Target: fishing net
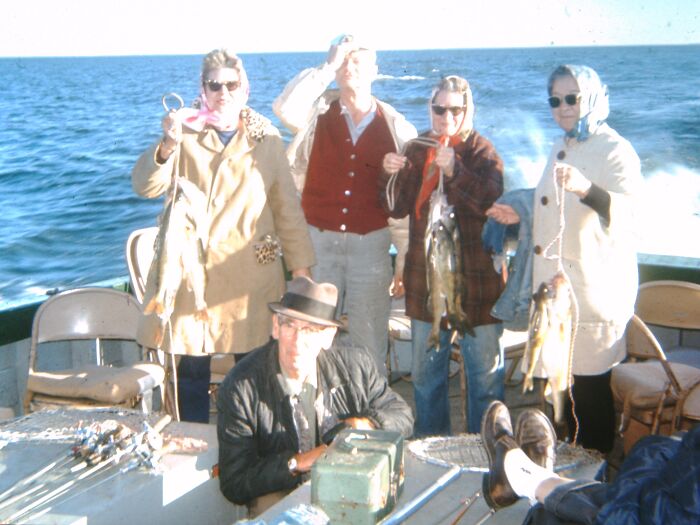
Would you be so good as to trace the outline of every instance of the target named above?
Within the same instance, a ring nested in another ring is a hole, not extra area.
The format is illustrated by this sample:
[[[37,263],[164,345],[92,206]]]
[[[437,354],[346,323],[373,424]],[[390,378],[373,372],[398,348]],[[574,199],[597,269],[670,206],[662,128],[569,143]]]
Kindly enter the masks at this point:
[[[487,472],[489,466],[487,453],[479,434],[462,434],[454,436],[448,436],[430,437],[413,441],[408,444],[408,449],[415,457],[426,462],[446,467],[459,466],[465,470],[476,472]],[[587,450],[564,442],[558,442],[556,453],[555,472],[559,473],[577,469],[589,465],[599,464],[603,459],[602,455],[594,451]]]

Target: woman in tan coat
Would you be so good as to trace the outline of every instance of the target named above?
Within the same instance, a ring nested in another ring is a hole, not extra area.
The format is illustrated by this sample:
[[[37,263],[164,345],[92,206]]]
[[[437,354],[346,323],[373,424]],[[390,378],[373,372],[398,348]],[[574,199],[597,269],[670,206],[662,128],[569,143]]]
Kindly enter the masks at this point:
[[[243,354],[265,343],[271,330],[271,316],[267,304],[280,298],[286,289],[281,257],[273,255],[261,263],[260,250],[267,248],[268,254],[275,254],[276,242],[282,250],[286,266],[294,276],[309,275],[309,268],[315,261],[307,227],[284,152],[284,145],[277,129],[265,118],[246,106],[249,90],[248,80],[241,60],[226,50],[214,50],[203,59],[201,93],[196,103],[200,107],[167,113],[162,122],[163,137],[142,154],[132,172],[133,187],[138,194],[152,199],[170,191],[175,175],[192,182],[205,196],[206,236],[204,251],[206,316],[196,315],[194,292],[186,286],[179,286],[170,320],[161,345],[154,345],[161,321],[155,314],[146,315],[140,329],[141,342],[183,356],[178,366],[181,416],[184,420],[208,421],[209,360],[212,353]],[[146,305],[155,293],[155,286],[149,278],[144,299]]]

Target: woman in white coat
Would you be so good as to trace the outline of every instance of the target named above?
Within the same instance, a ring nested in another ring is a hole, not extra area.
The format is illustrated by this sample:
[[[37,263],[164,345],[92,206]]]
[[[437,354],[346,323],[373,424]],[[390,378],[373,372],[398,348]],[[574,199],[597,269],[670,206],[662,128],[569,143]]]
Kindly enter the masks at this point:
[[[561,267],[570,279],[579,309],[573,356],[573,393],[575,413],[579,423],[579,444],[608,453],[613,447],[615,415],[610,382],[611,369],[625,357],[624,330],[633,312],[638,284],[634,223],[634,197],[642,182],[640,161],[631,144],[605,123],[609,112],[607,86],[603,85],[595,71],[587,66],[565,65],[555,69],[548,81],[549,102],[553,118],[565,133],[554,144],[544,173],[534,192],[533,211],[533,291],[543,282],[550,280]],[[512,207],[496,203],[486,214],[504,225],[520,222]],[[562,244],[561,261],[545,249],[558,235],[562,226],[561,239]],[[571,434],[576,430],[569,400],[566,412]],[[555,195],[564,188],[563,217]]]

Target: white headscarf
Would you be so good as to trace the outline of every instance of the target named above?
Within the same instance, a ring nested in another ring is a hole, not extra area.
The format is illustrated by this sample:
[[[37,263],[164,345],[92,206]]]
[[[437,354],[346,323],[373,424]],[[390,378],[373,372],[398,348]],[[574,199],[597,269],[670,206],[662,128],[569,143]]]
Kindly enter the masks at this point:
[[[579,88],[581,97],[579,122],[565,135],[575,138],[579,141],[584,141],[601,125],[605,122],[609,114],[609,100],[607,86],[602,83],[597,73],[591,67],[580,65],[564,65],[559,67],[549,76],[548,91],[550,95],[554,81],[563,76],[570,76],[574,78]]]

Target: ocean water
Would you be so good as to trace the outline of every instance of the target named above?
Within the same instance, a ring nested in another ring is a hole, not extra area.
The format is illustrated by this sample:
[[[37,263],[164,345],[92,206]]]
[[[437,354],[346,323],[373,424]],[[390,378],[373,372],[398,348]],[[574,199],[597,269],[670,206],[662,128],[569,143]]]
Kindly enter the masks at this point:
[[[143,150],[160,136],[161,96],[176,91],[189,104],[197,95],[201,56],[145,56],[133,57],[0,59],[0,305],[44,295],[47,290],[68,288],[128,275],[124,252],[125,242],[131,230],[154,225],[162,206],[162,199],[146,200],[133,193],[130,182],[130,169]],[[595,68],[610,88],[611,114],[608,122],[633,144],[641,157],[647,188],[641,252],[700,257],[700,46],[646,46],[530,49],[386,51],[378,53],[380,76],[374,84],[375,95],[395,106],[422,131],[428,128],[427,98],[433,84],[444,74],[460,74],[471,81],[476,108],[475,127],[494,143],[505,163],[507,189],[534,186],[540,177],[551,142],[560,132],[552,119],[546,101],[546,78],[559,63],[583,63]],[[302,69],[320,64],[326,53],[242,54],[251,82],[250,105],[279,124],[270,106],[289,79]]]

